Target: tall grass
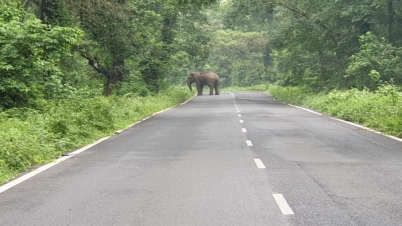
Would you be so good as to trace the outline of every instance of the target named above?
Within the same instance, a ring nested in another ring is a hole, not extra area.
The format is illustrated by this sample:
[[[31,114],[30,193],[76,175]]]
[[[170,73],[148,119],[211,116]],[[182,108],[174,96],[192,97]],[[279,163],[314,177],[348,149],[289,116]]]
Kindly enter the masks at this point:
[[[101,137],[113,134],[115,130],[123,129],[129,125],[160,110],[177,105],[194,95],[185,88],[172,88],[153,96],[143,97],[128,95],[122,97],[114,96],[106,97],[102,96],[87,98],[80,96],[73,97],[56,102],[47,102],[43,101],[38,109],[29,109],[23,108],[7,110],[0,113],[0,184],[10,179],[20,172],[28,169],[32,166],[49,162],[63,154],[92,142]]]
[[[255,90],[268,92],[278,100],[288,103],[315,109],[323,113],[349,121],[355,122],[384,133],[387,134],[402,137],[402,95],[396,86],[390,84],[381,86],[376,92],[365,90],[361,91],[356,89],[346,90],[334,90],[328,93],[315,93],[307,91],[299,87],[284,87],[268,84],[244,88],[240,88],[232,87],[225,90]]]

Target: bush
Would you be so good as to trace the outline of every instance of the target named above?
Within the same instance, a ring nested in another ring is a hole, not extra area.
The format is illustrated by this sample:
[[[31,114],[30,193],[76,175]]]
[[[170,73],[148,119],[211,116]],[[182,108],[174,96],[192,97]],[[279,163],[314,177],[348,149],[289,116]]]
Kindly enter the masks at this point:
[[[28,169],[34,165],[46,163],[53,160],[63,154],[92,142],[101,137],[113,134],[115,130],[124,129],[129,125],[160,110],[177,105],[195,94],[182,87],[173,87],[162,92],[157,95],[144,97],[125,95],[127,96],[89,97],[77,96],[55,102],[43,100],[37,103],[38,110],[26,108],[15,108],[0,112],[0,163],[0,184],[10,179],[18,173]]]
[[[402,96],[397,87],[391,84],[387,84],[379,87],[375,92],[365,89],[361,91],[356,89],[352,89],[344,91],[334,90],[328,93],[312,93],[296,87],[282,87],[274,85],[269,85],[268,92],[272,94],[278,100],[315,109],[332,116],[359,123],[384,133],[396,136],[402,137]]]
[[[33,15],[26,13],[23,9],[7,4],[0,4],[0,11],[0,92],[0,108],[9,108],[27,106],[30,100],[45,96],[52,97],[56,94],[64,92],[70,88],[61,82],[62,73],[58,64],[61,59],[70,55],[71,47],[79,42],[83,34],[79,29],[55,26],[49,27],[43,23]]]

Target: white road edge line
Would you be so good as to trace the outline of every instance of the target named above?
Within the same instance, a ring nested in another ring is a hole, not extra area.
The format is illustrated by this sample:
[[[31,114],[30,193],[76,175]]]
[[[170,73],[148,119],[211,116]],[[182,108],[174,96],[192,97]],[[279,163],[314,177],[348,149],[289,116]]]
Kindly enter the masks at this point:
[[[356,127],[382,135],[392,139],[396,140],[400,142],[402,142],[402,139],[395,136],[385,134],[367,127],[365,127],[361,125],[351,122],[336,118],[332,117],[328,117],[330,118],[347,124],[352,125]],[[307,109],[302,107],[289,104],[288,105],[290,106],[305,110],[312,113],[320,115],[322,115],[323,114]]]
[[[75,151],[71,152],[66,156],[61,157],[52,162],[47,164],[32,171],[5,184],[1,186],[0,187],[0,193],[1,193],[21,183],[50,168],[76,155],[87,150],[88,149],[110,138],[110,136],[105,137],[101,138],[100,139],[88,145],[78,149]],[[175,107],[171,107],[166,109],[165,109],[155,113],[148,117],[142,119],[137,122],[126,127],[126,129],[127,129],[137,124],[155,116],[157,116],[156,115],[174,108]],[[181,103],[180,105],[186,104],[188,102],[196,96],[195,94],[194,96],[185,102]],[[125,130],[119,130],[118,129],[117,134],[121,134],[120,133]]]
[[[261,159],[254,159],[254,160],[256,164],[259,169],[266,169],[266,167],[262,161]]]
[[[291,209],[286,200],[282,194],[273,194],[273,196],[279,207],[282,213],[282,214],[286,215],[290,215],[294,214],[293,210]]]
[[[319,115],[323,115],[321,113],[313,111],[309,109],[298,106],[293,105],[289,104],[289,106],[295,107],[301,109],[302,109],[309,112]]]
[[[244,121],[243,120],[239,120],[240,123],[244,123]]]
[[[250,141],[252,140],[246,140],[247,145],[249,146],[253,146],[252,142]]]
[[[0,187],[0,193],[1,193],[19,184],[48,169],[72,157],[79,153],[80,153],[96,145],[109,138],[110,137],[104,137],[91,144],[88,145],[68,154],[68,156],[64,156],[50,163],[36,169],[4,185]]]
[[[238,114],[238,117],[241,117],[241,114]]]
[[[385,134],[374,130],[367,127],[365,127],[361,125],[351,122],[336,118],[332,117],[329,118],[348,124],[365,130],[379,134],[387,137],[398,141],[401,142],[402,142],[402,139],[394,136]]]
[[[247,129],[246,128],[242,128],[242,132],[246,133],[247,131]]]

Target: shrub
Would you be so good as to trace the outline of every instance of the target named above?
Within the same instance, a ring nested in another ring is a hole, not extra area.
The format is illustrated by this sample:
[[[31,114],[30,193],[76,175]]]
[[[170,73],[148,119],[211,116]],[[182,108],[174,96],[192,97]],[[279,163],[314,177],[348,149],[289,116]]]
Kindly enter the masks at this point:
[[[7,108],[26,106],[30,100],[44,96],[54,97],[55,92],[65,92],[69,87],[62,84],[60,78],[62,74],[58,64],[61,58],[69,56],[72,45],[77,44],[83,35],[81,31],[75,28],[71,28],[55,26],[50,28],[32,15],[17,7],[10,4],[0,4],[0,76],[0,107]]]
[[[56,101],[49,101],[43,100],[38,102],[38,110],[26,108],[15,108],[0,112],[0,163],[0,184],[6,181],[19,172],[29,169],[33,165],[41,164],[51,161],[64,153],[85,145],[101,137],[113,134],[115,130],[125,128],[129,125],[160,110],[176,105],[195,95],[183,87],[173,87],[153,96],[142,97],[138,96],[100,96],[94,97],[76,96]]]
[[[334,90],[328,93],[312,93],[297,87],[284,87],[273,85],[269,85],[268,92],[281,101],[316,109],[329,115],[362,124],[369,127],[385,133],[397,136],[402,137],[402,96],[397,87],[391,84],[386,84],[379,87],[377,91],[373,92],[366,89],[361,90],[355,89],[345,90],[347,91]]]

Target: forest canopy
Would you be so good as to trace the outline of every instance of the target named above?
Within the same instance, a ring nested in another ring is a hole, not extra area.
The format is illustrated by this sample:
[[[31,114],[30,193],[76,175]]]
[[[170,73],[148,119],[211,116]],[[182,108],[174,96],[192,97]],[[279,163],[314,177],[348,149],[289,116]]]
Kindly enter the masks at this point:
[[[230,0],[220,5],[219,19],[224,24],[221,28],[226,30],[230,29],[245,34],[249,32],[263,32],[266,39],[266,48],[260,48],[260,64],[264,62],[265,71],[260,73],[260,77],[266,79],[270,82],[286,86],[302,86],[315,91],[357,88],[375,90],[380,85],[386,83],[402,84],[401,57],[402,33],[402,2],[390,0],[386,1],[372,0],[365,1],[355,0],[350,1],[342,0],[333,1],[309,0],[279,0],[275,1],[255,0]],[[256,71],[262,70],[254,66]],[[240,52],[237,57],[243,57]],[[243,58],[250,57],[249,53]]]
[[[206,15],[201,9],[212,2],[201,1],[196,4],[190,4],[185,1],[141,0],[42,0],[32,1],[2,0],[0,7],[0,74],[0,107],[5,108],[31,106],[32,102],[39,99],[62,98],[66,96],[89,92],[95,95],[106,95],[132,93],[144,95],[158,92],[174,84],[181,83],[190,68],[203,64],[207,60],[209,37],[202,27],[207,21]]]
[[[0,7],[1,34],[0,39],[0,106],[4,109],[31,105],[37,99],[63,98],[78,93],[90,93],[98,95],[123,95],[127,93],[146,95],[158,92],[172,85],[181,85],[190,70],[212,70],[222,77],[222,86],[248,86],[268,82],[286,86],[301,86],[314,91],[357,88],[375,90],[382,84],[402,85],[401,53],[402,37],[401,2],[392,0],[385,1],[375,0],[360,1],[279,0],[229,0],[225,1],[205,0],[150,0],[2,0]]]

